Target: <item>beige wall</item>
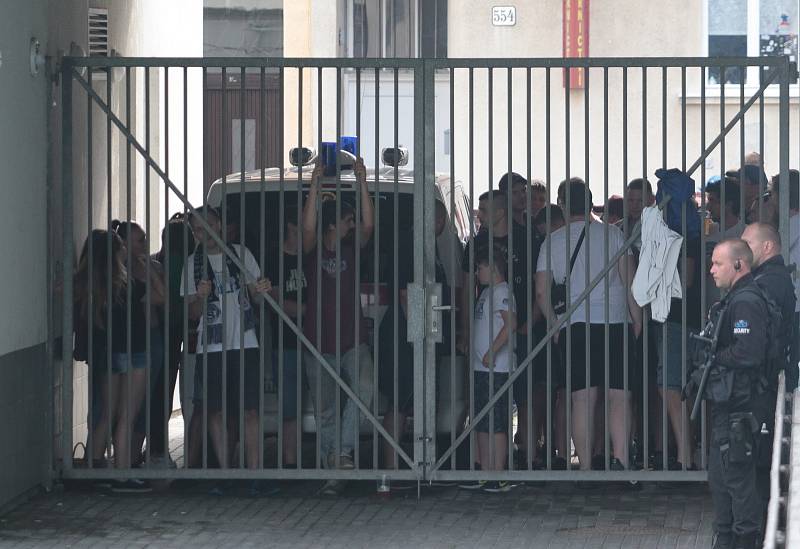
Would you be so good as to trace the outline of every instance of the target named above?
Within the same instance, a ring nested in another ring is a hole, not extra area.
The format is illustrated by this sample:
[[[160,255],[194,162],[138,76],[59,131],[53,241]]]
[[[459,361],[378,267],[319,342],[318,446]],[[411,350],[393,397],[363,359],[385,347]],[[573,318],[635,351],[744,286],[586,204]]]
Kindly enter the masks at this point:
[[[592,57],[702,56],[704,51],[703,3],[686,0],[658,3],[630,1],[610,3],[592,2],[590,6],[590,53]],[[529,6],[517,4],[518,24],[514,27],[492,27],[490,17],[492,1],[450,2],[448,55],[452,57],[561,57],[562,2],[550,0]],[[682,102],[680,69],[670,69],[667,75],[666,124],[662,123],[662,69],[647,70],[646,167],[643,158],[642,70],[628,70],[627,180],[645,174],[652,179],[654,170],[662,166],[663,128],[667,128],[667,165],[682,166]],[[587,169],[585,135],[585,90],[570,91],[569,175],[587,177],[596,195],[604,191],[605,158],[603,69],[591,70],[589,80],[589,163]],[[623,163],[622,69],[609,69],[608,193],[621,193],[627,169]],[[553,188],[567,174],[564,89],[561,70],[551,71],[550,145],[549,168]],[[476,71],[474,96],[475,138],[475,195],[488,187],[488,105],[486,71]],[[491,175],[495,183],[508,168],[507,71],[494,71],[494,164]],[[546,122],[544,69],[533,71],[532,124],[532,176],[544,178],[548,169],[545,126]],[[512,169],[525,173],[527,169],[526,123],[527,91],[524,70],[516,70],[512,86]],[[701,139],[699,94],[701,81],[698,68],[687,70],[686,161],[689,166],[700,156]],[[465,164],[468,153],[468,93],[456,94],[456,176],[466,181],[468,177]],[[777,144],[778,124],[777,101],[771,100],[765,106],[765,163],[768,174],[778,170]],[[706,144],[719,134],[719,100],[709,100],[706,110]],[[745,120],[745,152],[758,148],[758,112],[754,108]],[[740,163],[738,127],[727,137],[724,166],[731,169]],[[736,95],[726,101],[725,120],[729,121],[739,108],[738,86],[728,87],[725,95]],[[719,172],[722,162],[717,151],[707,162],[708,175]],[[457,71],[456,89],[467,90],[467,71]],[[796,89],[792,109],[792,135],[797,136]],[[792,148],[792,165],[798,165],[797,146]],[[652,26],[643,21],[659,21],[659,32],[655,34]],[[746,89],[746,98],[756,90]]]
[[[57,59],[60,51],[69,51],[71,41],[87,49],[87,11],[89,7],[109,7],[109,46],[122,56],[202,56],[202,2],[183,0],[165,3],[158,0],[117,1],[51,0],[49,6],[49,29],[46,46],[48,54]],[[183,94],[182,71],[173,69],[169,76],[169,132],[166,131],[166,104],[163,69],[150,69],[150,149],[162,168],[166,167],[165,146],[169,143],[169,176],[181,190],[187,177],[190,189],[189,196],[194,203],[202,199],[202,80],[200,70],[190,71],[187,94],[188,114],[187,150],[188,174],[184,174]],[[93,228],[108,228],[108,218],[106,117],[97,106],[92,109],[92,202],[88,200],[89,167],[87,154],[88,142],[87,93],[76,81],[73,85],[73,148],[74,238],[76,259],[87,233],[90,208]],[[150,193],[146,193],[144,160],[132,149],[131,182],[131,213],[150,233],[151,246],[155,251],[160,246],[159,237],[164,220],[164,187],[155,172],[150,172]],[[123,218],[127,215],[126,160],[126,141],[114,126],[111,139],[111,218]],[[56,176],[53,193],[59,206],[53,217],[52,243],[60,250],[62,218],[60,208],[61,87],[56,89],[56,106],[50,110],[50,122],[54,138],[52,156]],[[74,401],[73,412],[74,440],[85,439],[87,394],[86,366],[77,362],[73,380]],[[131,70],[131,124],[133,133],[141,143],[145,144],[144,70]],[[125,70],[117,68],[111,76],[111,99],[107,99],[107,80],[93,79],[93,88],[121,119],[125,121]],[[170,212],[179,210],[179,203],[173,194],[170,198]],[[150,201],[149,225],[145,218],[145,199]]]

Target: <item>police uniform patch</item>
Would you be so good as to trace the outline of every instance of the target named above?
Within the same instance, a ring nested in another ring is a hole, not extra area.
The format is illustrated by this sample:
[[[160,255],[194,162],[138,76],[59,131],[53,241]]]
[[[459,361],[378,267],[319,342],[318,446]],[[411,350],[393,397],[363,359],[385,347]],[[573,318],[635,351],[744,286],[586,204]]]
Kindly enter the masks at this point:
[[[746,320],[739,320],[735,322],[734,327],[733,333],[736,335],[745,335],[750,333],[750,329],[749,324]]]

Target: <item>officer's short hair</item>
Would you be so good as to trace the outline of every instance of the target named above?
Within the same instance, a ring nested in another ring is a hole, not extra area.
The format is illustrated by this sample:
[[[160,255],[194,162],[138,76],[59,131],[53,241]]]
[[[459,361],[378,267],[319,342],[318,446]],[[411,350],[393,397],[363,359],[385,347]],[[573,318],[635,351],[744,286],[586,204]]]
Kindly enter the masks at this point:
[[[732,261],[736,261],[738,260],[746,263],[748,267],[752,267],[753,261],[753,254],[748,244],[743,240],[739,238],[729,238],[721,241],[718,245],[723,245],[727,246],[729,256]]]
[[[762,242],[772,242],[778,251],[780,251],[782,244],[780,235],[773,225],[761,222],[755,222],[748,225],[748,228],[755,230],[758,237]]]

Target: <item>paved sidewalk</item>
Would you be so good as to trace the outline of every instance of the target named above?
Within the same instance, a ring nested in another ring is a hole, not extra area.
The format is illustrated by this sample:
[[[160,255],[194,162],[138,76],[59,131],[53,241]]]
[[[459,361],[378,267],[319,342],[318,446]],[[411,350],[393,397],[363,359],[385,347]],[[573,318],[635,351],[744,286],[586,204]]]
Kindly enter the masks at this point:
[[[191,547],[197,549],[216,547],[338,547],[459,548],[463,547],[606,548],[705,548],[711,546],[711,501],[704,485],[647,485],[640,491],[610,486],[595,490],[579,490],[570,483],[553,483],[538,487],[521,486],[506,494],[469,493],[453,486],[424,488],[420,501],[416,497],[416,485],[396,486],[387,499],[375,494],[375,483],[352,483],[341,499],[315,496],[319,482],[282,483],[282,492],[276,496],[255,499],[245,497],[243,485],[227,483],[224,497],[207,495],[212,485],[206,482],[186,483],[144,495],[114,495],[84,485],[37,497],[0,518],[0,547]]]

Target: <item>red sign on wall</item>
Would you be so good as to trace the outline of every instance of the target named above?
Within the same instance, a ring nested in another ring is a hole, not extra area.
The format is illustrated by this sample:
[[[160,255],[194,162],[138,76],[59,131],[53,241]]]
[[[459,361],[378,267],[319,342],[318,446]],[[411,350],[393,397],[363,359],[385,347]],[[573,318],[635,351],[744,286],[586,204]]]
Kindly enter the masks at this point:
[[[563,0],[563,58],[579,58],[588,57],[589,53],[589,0]],[[571,68],[569,75],[569,88],[584,88],[584,68]],[[567,80],[565,70],[564,82],[566,86]]]

